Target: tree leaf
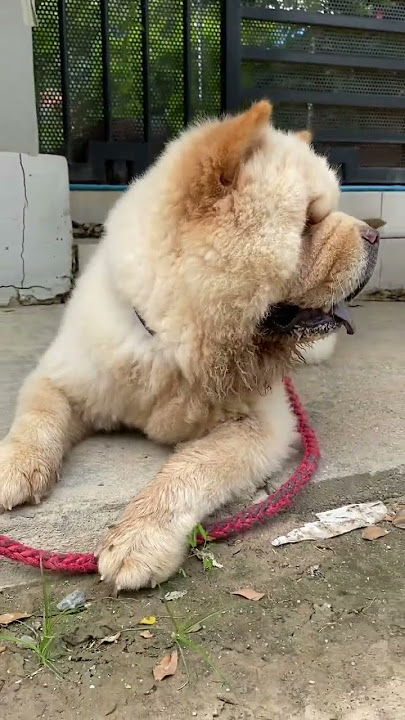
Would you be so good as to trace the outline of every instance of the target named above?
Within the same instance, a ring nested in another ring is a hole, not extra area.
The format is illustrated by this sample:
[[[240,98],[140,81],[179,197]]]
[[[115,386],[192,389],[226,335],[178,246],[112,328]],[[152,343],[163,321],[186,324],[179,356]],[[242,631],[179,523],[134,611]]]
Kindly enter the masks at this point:
[[[151,633],[148,629],[143,631],[140,634],[141,637],[146,639],[150,639],[154,637],[153,633]]]
[[[372,541],[383,537],[389,533],[389,531],[375,525],[372,525],[365,528],[362,533],[362,538],[366,540]]]
[[[258,601],[264,597],[265,593],[261,593],[254,590],[255,589],[248,588],[244,588],[246,589],[242,589],[232,592],[231,594],[240,596],[252,601]]]
[[[120,638],[121,634],[119,630],[116,634],[102,638],[99,642],[99,645],[104,644],[108,644],[116,642]]]
[[[154,625],[156,622],[157,621],[155,616],[150,616],[142,618],[139,622],[139,624],[144,625]]]
[[[167,655],[163,657],[159,664],[153,669],[153,675],[155,680],[160,681],[164,679],[165,677],[174,675],[176,673],[178,662],[178,657],[177,650],[173,650],[172,652]]]
[[[405,529],[405,510],[400,510],[395,516],[393,520],[392,519],[392,524],[396,527],[400,528],[401,529]]]
[[[21,613],[17,612],[13,613],[6,613],[2,615],[0,615],[0,624],[3,625],[7,625],[18,620],[28,618],[32,616],[32,613],[20,612]]]

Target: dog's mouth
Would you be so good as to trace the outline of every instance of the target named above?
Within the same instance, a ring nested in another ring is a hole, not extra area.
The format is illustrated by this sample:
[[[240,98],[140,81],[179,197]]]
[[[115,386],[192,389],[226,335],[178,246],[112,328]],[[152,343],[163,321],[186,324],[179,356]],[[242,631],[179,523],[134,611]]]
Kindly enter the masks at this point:
[[[294,336],[300,339],[314,335],[324,335],[338,329],[339,327],[344,326],[348,334],[353,334],[355,330],[349,311],[347,301],[341,301],[328,312],[322,309],[304,309],[294,305],[282,304],[273,307],[271,311],[266,317],[261,325],[261,329],[267,333],[289,335]]]
[[[367,262],[361,278],[354,291],[349,294],[346,298],[329,309],[302,308],[296,305],[288,304],[279,304],[273,307],[261,323],[260,330],[268,334],[279,334],[292,336],[297,340],[303,340],[315,336],[324,335],[343,327],[349,335],[354,334],[355,328],[350,315],[348,304],[358,295],[368,282],[374,270],[377,261],[379,240],[378,232],[366,226],[361,235],[367,243]]]

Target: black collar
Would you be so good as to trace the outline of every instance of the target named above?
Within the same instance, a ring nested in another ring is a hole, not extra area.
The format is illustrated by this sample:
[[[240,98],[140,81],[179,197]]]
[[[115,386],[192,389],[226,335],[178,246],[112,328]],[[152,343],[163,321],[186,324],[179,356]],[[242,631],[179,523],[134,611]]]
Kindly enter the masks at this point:
[[[134,308],[135,315],[136,315],[138,319],[146,330],[151,336],[155,336],[155,332],[148,327],[143,319],[136,309]]]

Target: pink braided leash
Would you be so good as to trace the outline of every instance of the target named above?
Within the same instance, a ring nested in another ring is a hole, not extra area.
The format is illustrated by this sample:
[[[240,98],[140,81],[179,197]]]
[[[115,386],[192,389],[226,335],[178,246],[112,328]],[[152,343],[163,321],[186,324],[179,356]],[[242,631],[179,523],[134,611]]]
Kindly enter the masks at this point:
[[[220,520],[206,529],[211,540],[223,540],[236,534],[243,533],[289,507],[302,487],[308,483],[318,468],[320,457],[320,451],[316,435],[309,422],[298,395],[290,379],[286,378],[285,383],[290,403],[297,419],[298,426],[304,450],[304,454],[301,463],[292,476],[273,493],[264,500],[247,508],[236,514]],[[35,567],[42,567],[47,570],[58,572],[73,573],[94,573],[98,571],[97,561],[93,553],[62,553],[38,549],[27,546],[6,536],[0,536],[0,555],[10,560]],[[199,538],[200,544],[203,538]]]

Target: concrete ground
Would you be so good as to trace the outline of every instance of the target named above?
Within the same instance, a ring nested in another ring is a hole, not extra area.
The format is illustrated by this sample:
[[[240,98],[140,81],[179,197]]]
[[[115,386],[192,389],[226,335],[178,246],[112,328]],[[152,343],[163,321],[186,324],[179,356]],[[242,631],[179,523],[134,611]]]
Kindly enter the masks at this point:
[[[296,373],[295,381],[319,436],[322,452],[322,465],[311,487],[298,499],[298,507],[310,511],[354,500],[393,495],[402,488],[405,465],[405,305],[401,303],[377,303],[361,301],[353,311],[357,327],[355,337],[341,336],[335,356],[328,364],[317,367],[304,367]],[[169,451],[133,434],[95,437],[81,444],[66,461],[62,479],[49,498],[37,507],[25,507],[0,516],[0,532],[35,546],[65,550],[92,551],[102,532],[130,499],[160,468]],[[12,418],[16,396],[22,380],[54,335],[63,310],[62,306],[42,306],[0,310],[0,437],[6,433]],[[22,582],[37,574],[27,569],[0,562],[0,587]],[[298,461],[299,455],[280,476],[271,479],[270,487],[277,486]]]

